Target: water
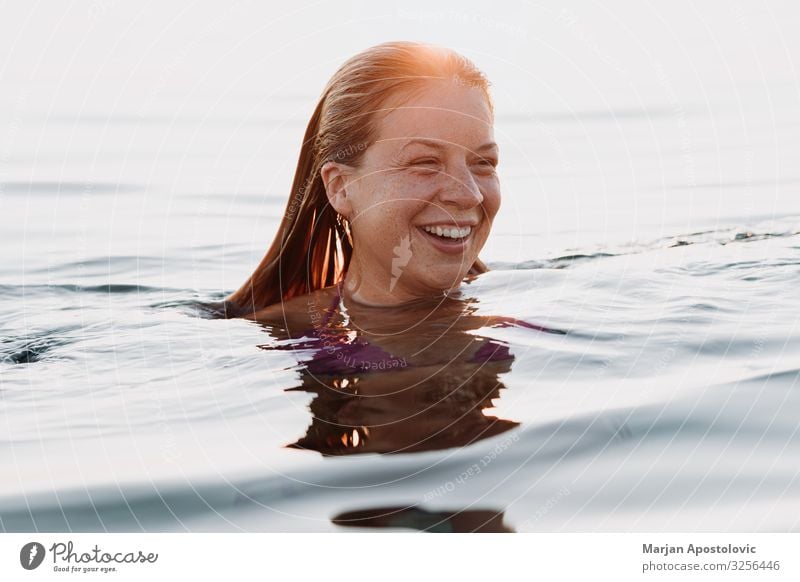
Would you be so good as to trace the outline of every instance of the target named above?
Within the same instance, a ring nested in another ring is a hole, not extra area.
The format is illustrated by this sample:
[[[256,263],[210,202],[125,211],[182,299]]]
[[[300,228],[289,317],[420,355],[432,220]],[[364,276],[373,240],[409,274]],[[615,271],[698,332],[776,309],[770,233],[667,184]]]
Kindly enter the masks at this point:
[[[725,10],[715,15],[719,52],[702,52],[692,31],[704,21],[685,18],[681,43],[653,38],[646,63],[637,38],[606,14],[588,38],[581,30],[593,21],[581,4],[568,20],[551,14],[481,59],[496,87],[504,205],[484,254],[492,270],[464,287],[463,304],[478,315],[512,316],[564,334],[511,326],[448,332],[447,340],[473,342],[485,337],[508,347],[513,359],[478,366],[461,363],[362,375],[357,393],[350,375],[335,379],[337,394],[322,388],[304,366],[312,350],[274,328],[248,321],[215,319],[202,306],[220,300],[249,274],[270,241],[282,209],[302,130],[317,89],[339,57],[272,91],[263,88],[263,62],[237,81],[219,60],[192,86],[184,78],[203,57],[157,46],[129,83],[139,89],[155,76],[160,82],[145,95],[115,93],[113,80],[100,80],[100,96],[67,81],[55,95],[40,91],[10,60],[2,115],[0,295],[0,528],[5,531],[356,531],[364,529],[446,531],[799,530],[800,404],[800,202],[798,85],[777,22]],[[518,92],[520,72],[501,63],[549,32],[560,25],[580,67],[525,78],[530,93]],[[129,8],[111,4],[89,26],[73,14],[67,21],[85,31],[83,67],[102,69],[104,54],[91,49]],[[33,80],[58,80],[59,43],[73,41],[68,28],[53,32]],[[436,24],[438,17],[406,11],[400,28]],[[222,28],[191,37],[199,51],[222,33]],[[422,344],[432,326],[405,334],[404,342]],[[725,76],[714,59],[738,46]],[[759,41],[757,49],[733,34],[739,26]],[[138,31],[108,49],[122,56]],[[667,30],[643,21],[643,33]],[[172,57],[154,73],[159,53]],[[362,37],[342,54],[370,43]],[[219,59],[244,60],[235,50]],[[223,98],[211,88],[230,87]],[[317,57],[300,52],[299,63]]]

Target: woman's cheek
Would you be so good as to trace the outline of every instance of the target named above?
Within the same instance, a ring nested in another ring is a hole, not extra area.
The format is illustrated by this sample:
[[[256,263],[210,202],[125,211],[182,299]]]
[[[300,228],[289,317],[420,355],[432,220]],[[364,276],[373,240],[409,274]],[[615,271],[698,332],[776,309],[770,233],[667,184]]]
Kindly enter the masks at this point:
[[[498,177],[495,174],[493,177],[487,178],[487,180],[484,184],[482,190],[484,197],[483,205],[486,213],[491,220],[499,209],[501,202],[501,197],[500,186]]]
[[[410,169],[403,174],[401,182],[397,187],[397,191],[402,193],[403,198],[410,202],[415,200],[427,202],[433,199],[437,191],[441,186],[443,174],[440,172],[416,169]]]

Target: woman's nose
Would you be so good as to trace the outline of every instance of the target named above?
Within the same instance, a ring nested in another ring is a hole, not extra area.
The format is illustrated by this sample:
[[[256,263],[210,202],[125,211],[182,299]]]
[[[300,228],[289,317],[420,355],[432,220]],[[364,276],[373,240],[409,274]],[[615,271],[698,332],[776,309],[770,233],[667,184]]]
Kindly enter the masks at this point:
[[[467,166],[448,170],[447,183],[440,193],[439,197],[443,203],[450,203],[461,208],[471,208],[480,204],[483,202],[483,196],[474,175]]]

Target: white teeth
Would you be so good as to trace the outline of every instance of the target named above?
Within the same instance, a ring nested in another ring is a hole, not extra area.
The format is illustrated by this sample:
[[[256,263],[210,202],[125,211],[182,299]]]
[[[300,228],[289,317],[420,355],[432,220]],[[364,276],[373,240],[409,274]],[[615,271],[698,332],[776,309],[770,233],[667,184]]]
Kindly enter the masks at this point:
[[[437,236],[455,239],[461,239],[467,237],[471,232],[471,227],[467,226],[460,228],[443,228],[439,226],[425,226],[424,230]]]

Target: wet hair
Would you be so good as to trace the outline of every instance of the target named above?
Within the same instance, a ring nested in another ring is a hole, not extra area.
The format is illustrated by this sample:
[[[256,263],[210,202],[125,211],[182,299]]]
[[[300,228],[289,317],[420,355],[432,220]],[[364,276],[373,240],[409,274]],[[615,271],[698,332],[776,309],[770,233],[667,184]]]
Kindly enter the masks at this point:
[[[346,272],[353,250],[353,240],[349,223],[330,206],[320,171],[324,163],[332,161],[358,167],[364,152],[376,137],[380,115],[390,97],[412,95],[432,79],[448,79],[483,91],[491,113],[492,109],[488,79],[470,60],[449,49],[411,42],[400,41],[381,44],[370,48],[350,58],[338,69],[327,84],[307,126],[286,209],[275,238],[261,262],[246,282],[224,302],[227,316],[240,316],[338,283]],[[483,273],[488,269],[479,258],[470,269],[470,274]]]

